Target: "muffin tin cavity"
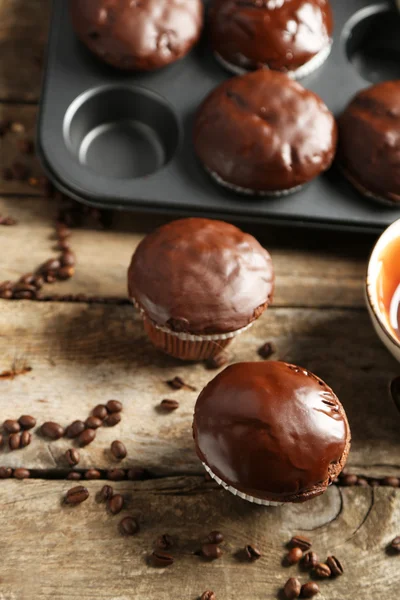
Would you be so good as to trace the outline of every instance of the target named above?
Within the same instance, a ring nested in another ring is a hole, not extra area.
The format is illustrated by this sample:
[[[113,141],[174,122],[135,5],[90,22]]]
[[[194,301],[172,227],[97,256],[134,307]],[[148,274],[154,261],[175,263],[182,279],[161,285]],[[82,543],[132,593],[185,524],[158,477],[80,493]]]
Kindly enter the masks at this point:
[[[179,122],[173,110],[164,99],[148,89],[134,87],[108,87],[91,90],[77,98],[68,109],[64,122],[64,141],[78,162],[95,172],[110,178],[138,178],[154,173],[171,160],[179,143]]]
[[[385,4],[376,4],[368,7],[356,13],[346,26],[347,33],[346,48],[348,59],[361,76],[368,82],[375,83],[382,81],[400,78],[400,14]]]

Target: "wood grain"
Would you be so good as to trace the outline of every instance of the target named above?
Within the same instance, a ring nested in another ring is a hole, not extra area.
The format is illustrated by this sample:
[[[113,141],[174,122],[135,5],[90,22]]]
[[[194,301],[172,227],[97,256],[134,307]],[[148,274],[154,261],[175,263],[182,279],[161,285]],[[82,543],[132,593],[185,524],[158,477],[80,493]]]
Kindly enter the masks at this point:
[[[260,600],[278,598],[279,591],[290,576],[299,576],[303,583],[309,580],[308,574],[299,572],[298,567],[284,568],[281,564],[285,551],[284,545],[293,534],[304,534],[311,538],[315,550],[323,560],[332,552],[342,563],[346,572],[341,578],[320,582],[322,600],[338,600],[350,598],[395,600],[398,596],[398,557],[388,556],[384,549],[398,531],[400,515],[400,491],[387,489],[331,489],[322,497],[303,505],[293,505],[272,509],[253,506],[197,478],[172,478],[159,481],[117,484],[115,488],[126,498],[126,508],[118,517],[107,514],[105,506],[95,502],[96,492],[101,489],[102,482],[89,482],[90,497],[84,504],[74,507],[62,506],[62,499],[72,482],[31,480],[20,482],[10,480],[1,482],[0,521],[3,545],[1,579],[1,597],[7,600],[99,599],[126,600],[169,600],[173,598],[197,600],[205,589],[213,589],[218,600]],[[175,546],[171,551],[176,559],[169,569],[155,569],[148,561],[155,539],[166,532],[174,538]],[[223,557],[210,563],[194,555],[209,532],[216,528],[224,532]],[[141,529],[135,537],[122,537],[116,528],[121,517],[130,514],[138,519]],[[248,542],[260,547],[263,556],[253,564],[243,559],[240,552]]]

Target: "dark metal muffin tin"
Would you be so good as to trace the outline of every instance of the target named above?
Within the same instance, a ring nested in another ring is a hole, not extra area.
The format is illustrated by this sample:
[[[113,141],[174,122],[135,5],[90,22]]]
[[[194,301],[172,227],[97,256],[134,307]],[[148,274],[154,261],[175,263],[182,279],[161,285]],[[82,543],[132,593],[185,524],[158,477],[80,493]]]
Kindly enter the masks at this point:
[[[230,75],[216,63],[208,46],[206,36],[194,51],[183,60],[155,73],[134,74],[117,71],[101,63],[76,39],[70,22],[66,0],[54,0],[53,15],[38,134],[38,149],[45,168],[57,187],[72,197],[100,208],[128,209],[188,215],[198,214],[220,218],[378,232],[400,216],[400,209],[387,208],[362,197],[345,181],[335,167],[296,194],[276,199],[242,196],[226,190],[214,183],[204,171],[193,152],[192,129],[194,113],[204,97]],[[380,80],[400,78],[400,16],[392,2],[368,2],[364,0],[332,0],[335,19],[335,38],[331,54],[325,65],[300,82],[319,94],[335,114],[339,113],[358,90]]]

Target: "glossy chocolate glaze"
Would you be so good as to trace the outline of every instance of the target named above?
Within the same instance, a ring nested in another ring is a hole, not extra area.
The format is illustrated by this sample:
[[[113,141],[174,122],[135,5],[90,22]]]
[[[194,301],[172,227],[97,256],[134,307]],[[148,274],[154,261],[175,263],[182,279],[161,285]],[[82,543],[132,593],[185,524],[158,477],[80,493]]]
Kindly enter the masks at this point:
[[[286,190],[310,181],[330,166],[335,154],[337,139],[337,130],[334,117],[319,97],[282,73],[263,69],[242,76],[231,78],[219,86],[205,99],[197,114],[194,131],[194,143],[196,152],[203,164],[222,178],[227,183],[257,191],[275,191]]]
[[[333,30],[333,17],[330,3],[326,0],[213,0],[210,11],[210,33],[213,49],[230,63],[249,70],[256,69],[261,63],[274,70],[293,71],[305,64],[330,44]]]
[[[133,256],[128,273],[128,283],[129,295],[137,301],[149,318],[159,325],[166,326],[176,331],[185,331],[194,334],[215,334],[235,331],[247,325],[261,314],[272,298],[274,279],[272,262],[269,254],[253,236],[246,234],[236,227],[225,222],[196,218],[190,218],[172,222],[157,229],[141,242]]]
[[[331,389],[321,380],[306,370],[281,362],[239,363],[228,367],[207,385],[196,402],[193,428],[196,450],[199,457],[214,473],[230,486],[253,497],[276,501],[303,501],[321,494],[342,469],[349,450],[350,432],[344,409]]]
[[[353,99],[338,120],[339,130],[339,144],[338,161],[350,178],[368,191],[387,200],[394,202],[400,202],[400,80],[383,82],[361,91]]]
[[[128,70],[151,70],[166,66],[186,55],[199,38],[203,22],[203,5],[202,0],[69,0],[70,11],[74,28],[81,41],[102,60],[118,68]]]

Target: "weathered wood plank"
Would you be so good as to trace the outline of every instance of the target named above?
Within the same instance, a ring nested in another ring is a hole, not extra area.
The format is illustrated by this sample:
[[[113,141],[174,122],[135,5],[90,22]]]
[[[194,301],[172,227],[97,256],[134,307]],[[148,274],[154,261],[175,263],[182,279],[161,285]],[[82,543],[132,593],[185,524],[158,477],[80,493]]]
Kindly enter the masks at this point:
[[[302,582],[308,581],[308,574],[299,572],[298,567],[285,568],[280,564],[285,551],[284,545],[293,534],[305,534],[312,539],[315,550],[323,560],[331,552],[342,561],[346,573],[340,578],[320,583],[322,599],[329,600],[352,598],[394,600],[398,598],[398,557],[388,557],[384,548],[397,533],[400,516],[400,491],[387,489],[330,489],[326,495],[307,504],[271,509],[253,506],[195,478],[175,478],[158,481],[118,484],[114,487],[126,497],[126,510],[118,516],[110,516],[103,505],[95,503],[95,494],[101,487],[101,482],[88,482],[91,497],[83,504],[75,507],[62,506],[61,501],[71,482],[33,480],[21,482],[5,481],[1,482],[0,521],[4,551],[2,555],[1,597],[16,600],[61,600],[128,599],[169,600],[173,598],[196,600],[205,589],[213,589],[218,599],[262,600],[277,598],[279,590],[290,576],[299,576]],[[156,569],[147,563],[155,540],[162,533],[169,533],[176,541],[171,552],[175,557],[175,563],[167,569]],[[225,535],[222,558],[211,563],[193,554],[210,531],[217,528]],[[142,529],[134,538],[123,538],[116,529],[121,517],[128,514],[137,517]],[[264,555],[254,563],[241,560],[237,553],[248,543],[255,543]]]
[[[0,421],[27,413],[36,416],[39,423],[52,419],[66,425],[76,419],[85,419],[92,407],[111,398],[119,398],[125,405],[123,422],[115,428],[99,430],[96,441],[83,450],[80,467],[109,468],[117,464],[110,458],[109,447],[113,440],[120,439],[126,443],[128,454],[122,466],[143,466],[157,474],[186,473],[202,473],[202,468],[194,452],[191,431],[192,412],[197,393],[183,390],[174,392],[164,382],[178,374],[200,390],[215,375],[200,364],[182,364],[157,352],[146,339],[141,323],[132,307],[97,305],[0,301],[0,372],[12,369],[14,364],[31,367],[33,371],[12,379],[0,379]],[[353,445],[349,463],[353,471],[375,475],[400,474],[400,416],[387,391],[389,381],[398,374],[398,366],[378,340],[364,311],[285,309],[271,309],[246,333],[237,340],[231,351],[231,361],[258,360],[257,348],[268,339],[277,346],[276,357],[307,367],[330,383],[346,407],[353,433]],[[0,464],[48,469],[65,469],[64,453],[71,443],[67,440],[48,443],[35,434],[33,444],[24,450],[0,453]],[[178,399],[182,406],[172,414],[159,414],[156,409],[161,399],[170,397]]]
[[[44,49],[47,38],[48,25],[50,13],[51,0],[0,0],[0,100],[15,101],[37,101],[40,91],[40,82]]]

